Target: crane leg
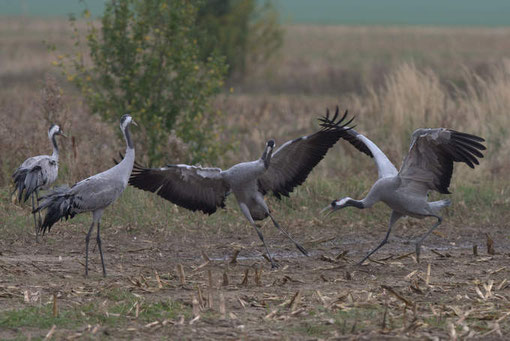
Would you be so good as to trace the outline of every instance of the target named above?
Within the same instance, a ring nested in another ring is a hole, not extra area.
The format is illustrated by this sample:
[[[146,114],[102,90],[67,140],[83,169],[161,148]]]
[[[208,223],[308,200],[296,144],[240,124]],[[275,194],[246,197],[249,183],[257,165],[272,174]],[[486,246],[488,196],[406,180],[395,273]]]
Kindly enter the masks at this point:
[[[100,223],[98,220],[97,225],[97,237],[96,239],[100,254],[102,265],[103,272],[103,276],[106,277],[106,272],[105,267],[103,254],[102,249],[102,244],[100,236]]]
[[[40,228],[42,225],[42,221],[41,212],[39,211],[37,212],[38,216],[36,230],[36,242],[38,242],[38,237],[40,229]],[[39,199],[38,190],[38,189],[36,189],[35,192],[35,200],[38,206]],[[35,220],[35,217],[34,218]]]
[[[39,228],[42,224],[42,222],[41,211],[38,211],[38,226]],[[36,203],[40,202],[39,201],[38,189],[35,190],[36,198]]]
[[[305,256],[309,256],[309,255],[306,249],[299,244],[299,243],[295,241],[289,233],[278,224],[278,223],[268,211],[268,214],[276,228],[286,236],[293,242],[300,252],[304,254]]]
[[[439,220],[416,242],[416,257],[418,263],[421,251],[421,247],[422,243],[442,222],[442,217],[438,216],[433,216],[435,217]]]
[[[32,208],[32,212],[34,221],[34,225],[36,236],[36,242],[38,242],[38,233],[39,227],[37,223],[36,213],[34,212],[35,210],[35,195],[33,192],[31,195]]]
[[[378,246],[367,254],[361,261],[356,264],[360,265],[373,254],[384,245],[386,244],[390,235],[392,227],[397,221],[397,220],[403,216],[403,215],[393,210],[390,219],[389,227],[385,237]]]
[[[262,233],[255,223],[252,223],[252,224],[256,231],[260,239],[263,243],[267,253],[269,259],[271,263],[271,266],[273,269],[278,268],[278,265],[275,263],[273,258],[266,244]]]
[[[249,211],[249,208],[243,203],[239,203],[242,212],[249,221],[250,223],[255,229],[266,250],[268,257],[271,263],[271,266],[273,269],[278,267],[276,263],[274,261],[265,241],[262,233],[253,220]]]
[[[94,221],[93,221],[90,227],[85,239],[86,243],[86,254],[85,273],[86,278],[88,275],[88,261],[89,255],[88,257],[89,251],[89,244],[90,238],[94,225]]]

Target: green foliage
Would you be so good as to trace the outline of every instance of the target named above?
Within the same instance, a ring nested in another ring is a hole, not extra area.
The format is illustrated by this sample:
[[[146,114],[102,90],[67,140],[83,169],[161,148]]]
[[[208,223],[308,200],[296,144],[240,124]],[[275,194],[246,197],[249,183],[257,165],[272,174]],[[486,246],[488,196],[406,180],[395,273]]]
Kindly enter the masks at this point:
[[[217,141],[220,127],[215,124],[220,113],[212,111],[208,99],[220,92],[227,68],[222,57],[212,53],[204,57],[200,52],[198,32],[196,24],[198,1],[174,0],[129,0],[111,1],[106,3],[101,27],[97,28],[88,11],[82,12],[87,24],[84,45],[82,36],[75,19],[71,19],[77,53],[60,57],[54,64],[60,67],[68,79],[80,89],[92,111],[115,123],[122,113],[130,113],[141,124],[142,138],[136,142],[142,142],[144,151],[139,155],[147,155],[150,163],[158,163],[170,158],[168,142],[172,131],[189,146],[191,157],[186,162],[210,161],[216,159],[225,147]]]
[[[203,32],[207,32],[200,41],[202,59],[206,59],[210,54],[215,52],[225,57],[229,68],[229,74],[234,77],[243,77],[249,65],[256,65],[265,61],[281,47],[283,39],[283,31],[280,26],[278,13],[270,1],[266,1],[262,4],[255,0],[208,0],[201,6],[198,12],[198,23]]]
[[[45,304],[47,305],[33,306],[28,306],[23,308],[3,311],[0,314],[0,327],[7,328],[19,328],[23,327],[42,328],[46,329],[51,328],[53,324],[59,327],[66,326],[72,327],[79,325],[80,316],[77,311],[73,310],[69,311],[65,310],[60,312],[58,317],[53,317],[53,311],[52,304]]]
[[[0,327],[9,328],[21,328],[25,327],[47,329],[53,326],[75,328],[81,325],[92,324],[102,324],[110,326],[124,324],[128,321],[128,317],[135,315],[133,308],[135,303],[138,302],[140,307],[140,312],[137,318],[145,322],[149,322],[158,319],[174,319],[181,315],[188,319],[192,314],[189,308],[176,301],[168,300],[153,302],[146,302],[138,299],[130,293],[125,293],[120,297],[116,296],[110,301],[106,300],[107,305],[101,305],[111,314],[107,314],[101,309],[99,309],[99,303],[93,302],[63,308],[59,310],[58,316],[53,316],[53,305],[49,304],[33,306],[28,306],[17,309],[7,310],[0,312]]]

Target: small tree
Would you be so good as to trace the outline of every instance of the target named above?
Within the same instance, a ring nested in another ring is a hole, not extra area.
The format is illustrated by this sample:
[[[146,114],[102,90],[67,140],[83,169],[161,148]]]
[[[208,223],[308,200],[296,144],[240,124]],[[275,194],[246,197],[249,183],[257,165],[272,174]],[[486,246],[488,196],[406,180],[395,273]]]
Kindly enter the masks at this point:
[[[167,143],[172,130],[190,147],[191,157],[187,162],[196,162],[204,160],[214,160],[221,152],[222,144],[215,140],[219,127],[214,123],[218,113],[211,110],[209,99],[220,91],[227,68],[223,58],[211,53],[206,59],[201,58],[198,42],[200,37],[196,22],[198,1],[176,0],[110,0],[106,4],[101,27],[97,28],[88,11],[84,11],[83,16],[87,23],[85,39],[86,50],[83,54],[83,40],[75,20],[71,20],[74,30],[75,45],[78,49],[77,53],[60,57],[56,64],[61,67],[67,78],[80,89],[92,111],[111,121],[115,121],[124,113],[131,113],[135,119],[141,123],[142,143],[150,163],[163,162],[167,157]]]

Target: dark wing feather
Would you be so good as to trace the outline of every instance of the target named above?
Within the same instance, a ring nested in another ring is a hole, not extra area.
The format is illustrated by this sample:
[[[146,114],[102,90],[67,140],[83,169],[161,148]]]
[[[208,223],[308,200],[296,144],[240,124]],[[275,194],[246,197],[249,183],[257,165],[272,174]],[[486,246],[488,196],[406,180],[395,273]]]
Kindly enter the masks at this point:
[[[217,168],[206,168],[184,165],[170,165],[160,168],[143,168],[139,164],[135,164],[128,184],[143,190],[152,192],[182,207],[189,209],[193,211],[200,210],[208,214],[214,213],[218,207],[224,207],[225,198],[229,190],[229,186],[223,179],[221,175],[221,169]]]
[[[325,126],[319,131],[311,135],[301,137],[287,142],[277,149],[271,158],[269,167],[265,173],[258,179],[259,191],[265,195],[270,190],[277,198],[281,198],[281,195],[288,196],[296,186],[301,185],[306,179],[312,170],[324,157],[327,152],[339,139],[347,134],[345,126],[353,121],[351,120],[346,123],[343,123],[347,115],[347,111],[336,123],[335,121],[338,117],[338,107],[332,120],[329,119],[329,110],[325,117],[320,120],[329,122],[330,126]]]
[[[33,192],[40,187],[44,185],[46,181],[45,181],[42,169],[42,167],[38,165],[37,165],[28,171],[28,172],[25,179],[25,186],[26,190],[24,200],[25,202]]]
[[[399,174],[402,180],[402,187],[409,187],[421,194],[425,194],[430,190],[435,190],[444,194],[450,194],[448,188],[450,184],[453,170],[453,162],[461,162],[465,163],[472,168],[479,164],[478,158],[483,158],[481,151],[487,148],[479,142],[484,142],[484,138],[443,128],[435,129],[419,129],[414,132],[412,136],[412,140],[409,152],[404,161]]]
[[[329,120],[329,110],[327,110],[325,117],[319,119],[321,127],[325,129],[339,129],[343,131],[341,138],[347,141],[357,149],[362,152],[371,157],[373,157],[373,155],[369,148],[361,141],[357,137],[358,133],[351,128],[355,127],[345,127],[352,122],[352,119],[348,122],[342,125],[338,124],[347,116],[348,112],[349,111],[345,111],[344,117],[336,123],[335,120],[338,115],[339,108],[337,106],[334,118]]]

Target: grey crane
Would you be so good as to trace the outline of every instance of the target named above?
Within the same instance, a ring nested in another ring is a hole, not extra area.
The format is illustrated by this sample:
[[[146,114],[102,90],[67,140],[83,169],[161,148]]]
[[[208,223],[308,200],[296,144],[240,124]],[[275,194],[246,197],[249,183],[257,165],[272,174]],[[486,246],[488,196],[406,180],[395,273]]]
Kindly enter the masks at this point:
[[[481,142],[486,141],[481,137],[444,128],[418,129],[413,132],[409,150],[399,172],[381,150],[370,140],[352,129],[348,130],[348,141],[354,144],[362,143],[369,148],[377,166],[379,177],[363,200],[354,200],[348,196],[334,201],[322,211],[333,212],[340,209],[351,206],[361,209],[370,208],[378,201],[382,201],[392,209],[388,230],[382,242],[357,264],[361,264],[386,243],[393,226],[401,217],[408,216],[417,218],[434,217],[438,220],[416,243],[416,254],[418,262],[422,243],[429,234],[437,228],[441,223],[440,209],[451,204],[450,199],[428,202],[428,191],[436,191],[443,194],[450,194],[448,189],[451,180],[454,162],[462,162],[473,168],[480,163],[477,158],[483,158],[481,151],[487,149]],[[331,123],[324,121],[323,126],[330,127]]]
[[[72,218],[77,214],[85,212],[92,212],[92,223],[86,236],[85,241],[85,253],[86,257],[85,268],[85,276],[88,276],[88,264],[89,242],[92,231],[95,223],[97,226],[97,243],[100,254],[103,272],[104,277],[106,273],[103,254],[101,246],[100,229],[100,220],[105,208],[114,202],[122,193],[127,186],[130,174],[132,170],[135,157],[135,152],[129,129],[131,123],[136,124],[130,115],[125,115],[121,116],[120,124],[127,146],[125,155],[122,161],[113,167],[101,173],[92,176],[78,182],[71,187],[65,186],[58,187],[52,190],[48,195],[41,197],[41,203],[35,211],[36,212],[46,209],[45,217],[40,229],[43,235],[47,229],[49,233],[51,228],[58,220]]]
[[[58,174],[58,168],[59,152],[56,140],[56,136],[66,136],[58,125],[52,124],[48,131],[48,136],[53,147],[53,151],[52,155],[40,155],[28,158],[16,169],[12,176],[15,187],[13,194],[17,191],[18,201],[26,201],[30,196],[32,200],[32,212],[35,208],[35,204],[39,198],[38,194],[39,190],[46,189],[56,181]],[[37,220],[35,211],[33,214],[35,230],[37,240],[39,226],[41,223],[41,218],[39,214],[39,222]]]
[[[218,207],[224,207],[226,197],[229,193],[233,192],[242,213],[255,229],[266,250],[269,259],[273,268],[277,266],[264,240],[262,233],[254,221],[270,217],[275,227],[291,240],[304,255],[308,255],[307,251],[282,228],[272,215],[264,199],[264,195],[270,191],[280,200],[281,195],[288,196],[293,189],[304,182],[311,171],[323,158],[327,152],[345,133],[342,123],[347,115],[347,111],[337,122],[338,112],[338,107],[334,117],[330,121],[328,112],[324,120],[332,125],[313,134],[295,139],[285,143],[273,153],[275,146],[274,140],[267,141],[265,148],[260,159],[255,161],[239,163],[226,170],[218,168],[206,168],[181,164],[169,165],[159,168],[144,168],[136,164],[128,184],[143,190],[152,192],[178,205],[193,211],[199,210],[208,214],[215,213]]]

